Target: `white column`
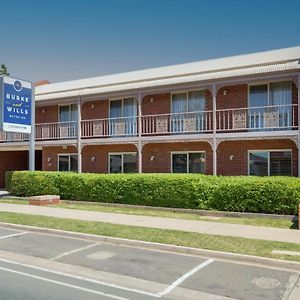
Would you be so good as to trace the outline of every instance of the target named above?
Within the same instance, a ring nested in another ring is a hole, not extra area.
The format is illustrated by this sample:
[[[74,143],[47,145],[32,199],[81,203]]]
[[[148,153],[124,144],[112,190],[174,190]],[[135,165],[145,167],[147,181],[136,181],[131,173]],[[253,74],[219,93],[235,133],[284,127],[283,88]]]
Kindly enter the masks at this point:
[[[31,131],[29,143],[29,169],[30,171],[34,171],[35,169],[35,89],[36,88],[32,87],[32,92],[31,111]]]
[[[81,141],[81,100],[79,95],[77,103],[77,145],[78,163],[78,173],[81,173],[82,171],[82,157],[81,148],[82,150]]]
[[[212,96],[213,104],[213,141],[212,145],[213,157],[213,175],[217,175],[217,152],[216,133],[216,95],[217,91],[216,84],[213,84]]]
[[[297,117],[298,123],[298,177],[300,177],[300,125],[299,127],[300,122],[299,117],[300,119],[300,74],[298,74],[297,86],[298,94],[298,119]]]
[[[138,173],[142,173],[142,144],[141,140],[142,132],[142,106],[141,108],[142,102],[142,96],[140,92],[138,95]]]

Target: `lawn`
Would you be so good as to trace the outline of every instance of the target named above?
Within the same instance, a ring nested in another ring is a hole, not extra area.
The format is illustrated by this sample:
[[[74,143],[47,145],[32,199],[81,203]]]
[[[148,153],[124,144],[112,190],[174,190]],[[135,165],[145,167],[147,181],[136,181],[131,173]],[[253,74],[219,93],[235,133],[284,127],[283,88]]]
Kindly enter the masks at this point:
[[[150,208],[148,209],[137,207],[122,207],[110,206],[102,205],[98,203],[91,203],[85,204],[74,202],[70,203],[71,202],[62,202],[62,204],[54,206],[56,207],[93,211],[119,213],[134,215],[141,215],[158,217],[171,218],[191,220],[198,220],[211,222],[230,223],[237,224],[258,226],[269,227],[284,228],[288,229],[293,228],[297,228],[297,224],[287,219],[276,219],[251,217],[217,217],[201,216],[197,214],[189,213],[166,211],[162,211],[154,210]],[[14,198],[1,198],[0,203],[27,204],[29,203],[26,199]]]
[[[86,233],[107,236],[162,243],[212,250],[266,257],[273,258],[296,261],[300,261],[300,256],[291,256],[272,254],[271,250],[279,250],[300,251],[300,244],[268,241],[243,238],[183,232],[185,231],[168,230],[122,225],[118,225],[99,222],[92,222],[75,220],[23,214],[0,212],[0,222],[36,226],[46,228],[59,229],[69,231]]]

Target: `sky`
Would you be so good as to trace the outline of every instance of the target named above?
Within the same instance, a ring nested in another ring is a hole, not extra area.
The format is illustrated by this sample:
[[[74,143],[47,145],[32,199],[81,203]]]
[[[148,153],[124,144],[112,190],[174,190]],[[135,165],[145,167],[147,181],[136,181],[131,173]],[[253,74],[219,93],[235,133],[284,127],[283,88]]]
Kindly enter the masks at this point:
[[[46,79],[52,82],[56,82],[130,71],[241,54],[300,45],[300,0],[294,0],[46,0],[0,0],[1,7],[0,48],[0,64],[6,64],[11,76],[34,81]]]

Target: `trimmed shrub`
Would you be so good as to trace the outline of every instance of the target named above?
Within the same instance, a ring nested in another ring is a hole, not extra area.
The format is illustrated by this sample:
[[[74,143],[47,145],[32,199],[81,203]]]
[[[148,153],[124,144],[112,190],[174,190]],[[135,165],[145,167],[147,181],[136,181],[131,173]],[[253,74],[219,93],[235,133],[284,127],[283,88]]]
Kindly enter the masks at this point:
[[[47,194],[59,194],[62,199],[126,204],[167,207],[246,212],[294,214],[297,210],[297,206],[300,201],[300,179],[292,177],[260,177],[238,176],[227,177],[209,176],[198,174],[81,174],[67,172],[15,171],[7,173],[6,179],[7,186],[12,194],[19,196],[25,196]]]

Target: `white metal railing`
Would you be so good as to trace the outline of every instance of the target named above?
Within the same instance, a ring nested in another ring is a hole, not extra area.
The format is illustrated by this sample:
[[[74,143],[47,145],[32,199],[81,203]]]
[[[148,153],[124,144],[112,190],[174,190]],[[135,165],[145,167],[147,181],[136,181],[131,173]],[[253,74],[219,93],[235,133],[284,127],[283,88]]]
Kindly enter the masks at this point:
[[[290,130],[298,127],[298,106],[295,104],[291,105],[285,105],[216,110],[216,132],[260,131],[283,130]],[[141,117],[141,136],[158,135],[183,134],[194,134],[209,133],[213,132],[213,111],[203,111],[201,112],[175,113],[171,114],[147,115]],[[138,123],[138,117],[125,117],[121,118],[93,119],[81,121],[81,134],[82,138],[99,138],[104,137],[108,138],[119,137],[137,136],[139,132]],[[70,122],[61,122],[36,124],[36,140],[59,140],[77,138],[77,120]],[[28,141],[30,135],[21,133],[11,133],[0,131],[0,142],[7,142]]]
[[[218,110],[216,112],[216,123],[217,131],[257,131],[280,130],[286,130],[296,128],[298,125],[298,105],[279,105],[277,106],[268,106],[245,108],[232,109]]]
[[[135,136],[138,134],[138,130],[137,126],[138,122],[137,117],[125,117],[121,118],[98,119],[88,120],[83,120],[81,123],[81,133],[83,138],[94,137],[116,137],[131,136]]]
[[[15,133],[0,131],[0,143],[3,142],[17,142],[28,141],[29,139],[29,135],[24,133]]]
[[[64,122],[48,123],[36,124],[36,140],[49,140],[77,138],[77,122],[75,121],[71,121],[69,122]]]
[[[152,135],[175,134],[200,133],[211,132],[213,128],[212,117],[212,111],[202,111],[198,112],[178,113],[168,114],[152,115],[142,116],[142,135]]]

